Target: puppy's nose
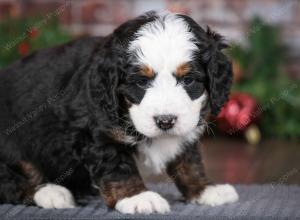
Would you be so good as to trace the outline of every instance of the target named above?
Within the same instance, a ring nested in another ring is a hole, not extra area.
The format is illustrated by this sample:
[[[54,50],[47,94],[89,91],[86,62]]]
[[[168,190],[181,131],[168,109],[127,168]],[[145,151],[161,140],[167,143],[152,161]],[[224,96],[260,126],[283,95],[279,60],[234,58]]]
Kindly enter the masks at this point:
[[[159,128],[163,130],[167,130],[171,129],[175,125],[177,118],[177,116],[173,115],[157,115],[159,116],[154,116],[154,118],[155,122],[158,127]]]

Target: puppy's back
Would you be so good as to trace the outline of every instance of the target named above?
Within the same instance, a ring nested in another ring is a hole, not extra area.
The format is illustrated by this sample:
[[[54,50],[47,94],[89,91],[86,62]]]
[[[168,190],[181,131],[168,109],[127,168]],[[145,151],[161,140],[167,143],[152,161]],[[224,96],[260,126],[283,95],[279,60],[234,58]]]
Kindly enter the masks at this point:
[[[0,71],[0,128],[2,133],[15,122],[22,120],[26,114],[36,109],[48,101],[57,97],[68,84],[78,69],[87,64],[95,49],[100,46],[105,39],[100,37],[96,38],[89,37],[73,41],[69,43],[51,48],[45,49],[35,52],[28,56],[17,61],[8,67]]]

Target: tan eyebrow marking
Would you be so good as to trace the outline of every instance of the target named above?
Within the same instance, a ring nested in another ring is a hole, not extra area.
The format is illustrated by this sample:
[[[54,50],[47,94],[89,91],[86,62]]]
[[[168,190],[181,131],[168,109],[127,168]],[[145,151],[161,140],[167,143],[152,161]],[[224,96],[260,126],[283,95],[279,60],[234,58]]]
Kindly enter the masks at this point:
[[[191,68],[190,69],[190,64],[188,63],[184,63],[180,65],[179,65],[176,70],[176,73],[175,73],[177,77],[182,77],[186,75],[190,70]]]
[[[149,78],[155,77],[154,76],[154,72],[152,68],[146,65],[143,65],[140,69],[140,73],[145,76]]]

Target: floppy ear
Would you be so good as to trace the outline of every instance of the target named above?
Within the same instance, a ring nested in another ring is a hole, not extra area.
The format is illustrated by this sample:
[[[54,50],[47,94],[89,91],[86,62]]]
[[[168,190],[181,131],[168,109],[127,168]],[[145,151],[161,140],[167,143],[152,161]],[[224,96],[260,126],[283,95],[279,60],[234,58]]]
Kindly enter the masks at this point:
[[[124,54],[120,55],[120,50],[111,48],[107,49],[102,49],[100,53],[97,53],[94,57],[89,70],[88,77],[88,89],[87,89],[91,105],[95,108],[97,113],[100,115],[96,116],[102,118],[104,114],[108,119],[109,117],[110,123],[118,121],[118,109],[119,103],[117,92],[117,88],[119,85],[122,75],[122,70],[123,60]]]
[[[218,34],[213,32],[207,27],[206,31],[201,28],[196,22],[189,17],[184,15],[180,15],[189,25],[190,30],[195,36],[197,40],[197,45],[199,49],[199,64],[204,66],[208,77],[208,81],[206,87],[209,93],[210,107],[212,115],[217,115],[228,98],[232,82],[232,70],[231,63],[227,58],[222,52],[222,49],[229,47],[223,42],[222,36]]]
[[[216,116],[220,111],[223,106],[228,99],[229,94],[232,83],[232,78],[233,76],[232,71],[232,67],[231,63],[225,55],[220,51],[223,49],[229,47],[221,41],[223,40],[222,36],[213,32],[208,28],[207,29],[206,33],[208,40],[208,44],[203,57],[206,62],[206,69],[208,76],[208,82],[207,87],[209,94],[210,101],[211,113]]]

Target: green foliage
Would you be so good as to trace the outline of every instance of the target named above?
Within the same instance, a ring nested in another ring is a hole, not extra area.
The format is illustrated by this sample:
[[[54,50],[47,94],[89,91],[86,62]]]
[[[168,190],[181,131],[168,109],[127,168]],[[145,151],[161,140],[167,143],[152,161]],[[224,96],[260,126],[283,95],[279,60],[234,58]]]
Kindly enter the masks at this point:
[[[251,94],[257,98],[262,108],[264,109],[261,121],[261,128],[264,135],[280,138],[289,138],[298,139],[300,136],[300,98],[300,83],[292,80],[288,78],[287,74],[282,71],[286,57],[286,48],[282,45],[278,28],[267,24],[258,18],[255,18],[251,23],[247,46],[235,45],[228,51],[235,61],[239,63],[244,75],[244,79],[235,85],[233,90],[246,92]]]
[[[23,44],[28,45],[29,48],[28,53],[41,48],[49,47],[69,41],[71,38],[66,32],[62,31],[56,18],[49,18],[48,17],[35,19],[31,18],[21,19],[14,19],[8,18],[0,22],[0,69],[6,66],[21,57],[23,53],[20,53],[20,45]],[[37,34],[33,37],[32,34]]]

